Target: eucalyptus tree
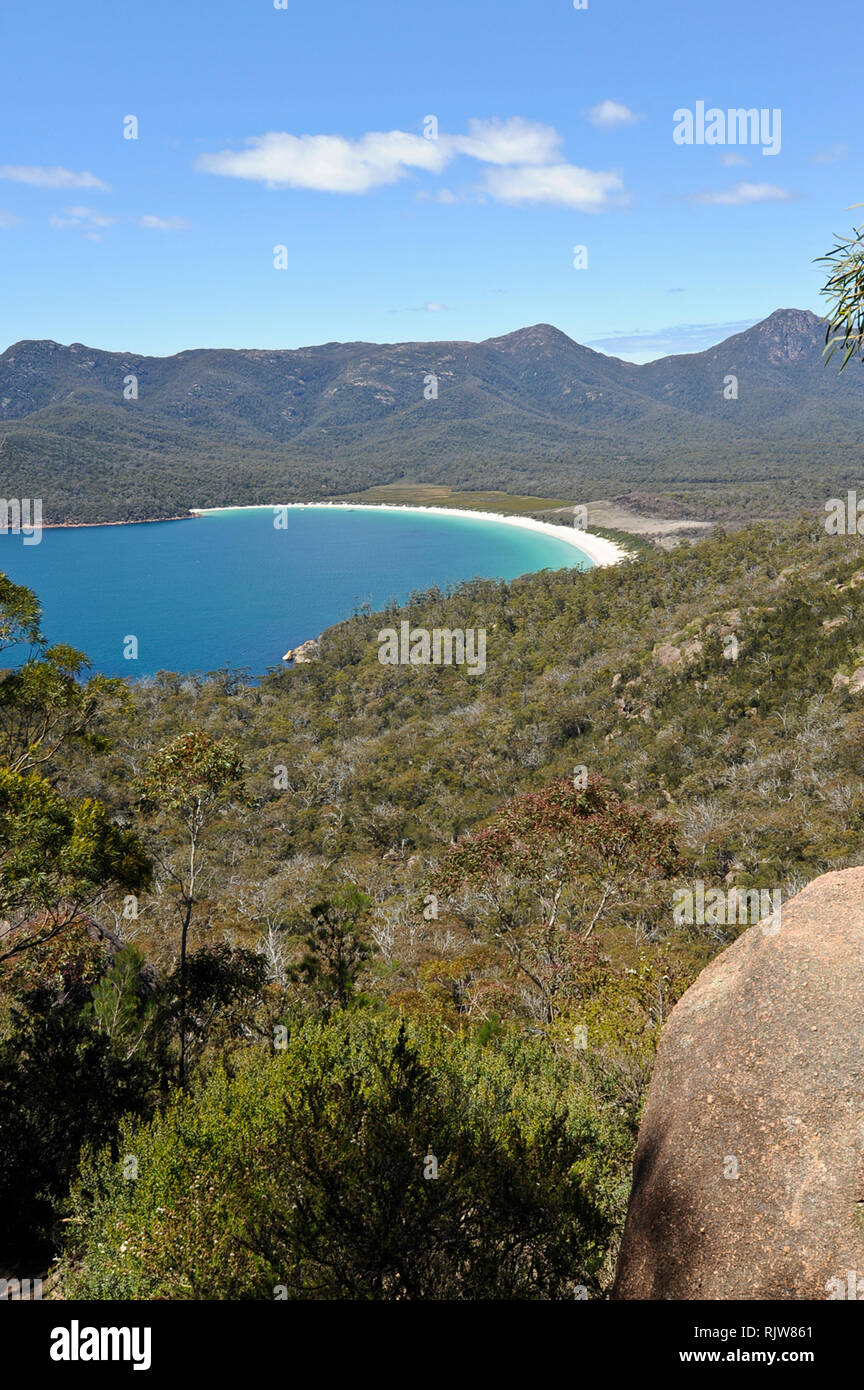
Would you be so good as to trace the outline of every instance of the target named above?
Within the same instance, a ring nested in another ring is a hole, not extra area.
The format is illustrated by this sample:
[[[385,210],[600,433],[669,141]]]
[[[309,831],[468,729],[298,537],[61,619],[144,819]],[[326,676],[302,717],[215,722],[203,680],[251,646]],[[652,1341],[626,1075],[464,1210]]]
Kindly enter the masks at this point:
[[[0,653],[20,649],[23,660],[0,673],[0,964],[54,938],[81,921],[91,906],[106,890],[139,891],[149,880],[150,864],[135,833],[115,823],[100,799],[62,796],[46,775],[62,750],[73,741],[103,750],[107,745],[101,725],[110,707],[125,703],[127,692],[123,682],[88,676],[87,657],[66,645],[49,647],[41,631],[41,606],[33,591],[0,573]]]
[[[137,783],[138,806],[152,827],[166,833],[166,841],[155,853],[156,860],[177,892],[180,921],[180,958],[179,981],[180,1015],[180,1083],[185,1085],[187,1064],[187,945],[203,867],[202,851],[206,834],[230,806],[248,800],[245,785],[246,768],[242,757],[232,741],[199,730],[182,734],[146,759]],[[179,829],[185,841],[185,860],[171,850],[169,839]]]

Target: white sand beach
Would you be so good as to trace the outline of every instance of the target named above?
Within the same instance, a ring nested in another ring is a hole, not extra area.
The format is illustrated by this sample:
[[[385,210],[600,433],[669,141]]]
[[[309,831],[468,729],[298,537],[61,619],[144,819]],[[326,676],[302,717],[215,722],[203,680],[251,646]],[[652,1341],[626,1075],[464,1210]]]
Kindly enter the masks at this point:
[[[626,552],[614,542],[586,531],[541,521],[530,517],[440,506],[419,506],[388,503],[369,503],[325,502],[303,503],[296,502],[281,504],[257,504],[238,506],[189,509],[192,514],[201,515],[212,512],[243,510],[276,510],[281,508],[303,510],[339,508],[350,510],[382,511],[386,510],[425,515],[453,516],[491,521],[540,532],[574,547],[590,559],[595,566],[606,566],[618,563],[626,557]]]

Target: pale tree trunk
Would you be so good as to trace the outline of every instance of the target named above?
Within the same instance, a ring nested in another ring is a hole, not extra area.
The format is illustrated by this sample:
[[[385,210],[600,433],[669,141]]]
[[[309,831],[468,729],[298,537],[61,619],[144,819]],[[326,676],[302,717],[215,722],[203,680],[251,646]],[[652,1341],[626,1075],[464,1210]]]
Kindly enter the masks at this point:
[[[180,1046],[179,1077],[181,1088],[186,1086],[187,1054],[187,978],[186,971],[188,934],[193,911],[196,880],[196,856],[200,831],[200,803],[198,803],[191,823],[190,839],[189,885],[184,897],[185,902],[181,936],[180,977]]]

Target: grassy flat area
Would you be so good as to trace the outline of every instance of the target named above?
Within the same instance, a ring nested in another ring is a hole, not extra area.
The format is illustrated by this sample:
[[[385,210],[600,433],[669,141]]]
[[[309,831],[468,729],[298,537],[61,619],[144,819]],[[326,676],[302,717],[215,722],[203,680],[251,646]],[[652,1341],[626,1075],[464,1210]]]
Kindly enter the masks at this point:
[[[513,495],[497,491],[455,491],[447,485],[433,485],[417,483],[394,483],[370,488],[360,492],[343,494],[334,500],[362,503],[384,503],[421,506],[439,506],[498,512],[508,514],[524,514],[540,510],[574,505],[565,499]]]
[[[574,504],[572,500],[524,495],[513,495],[498,491],[457,491],[446,485],[401,482],[373,487],[360,492],[341,494],[336,500],[347,502],[449,507],[518,515],[540,515],[540,519],[555,523],[568,521],[559,513],[570,512]],[[588,503],[588,528],[591,533],[613,541],[629,552],[652,550],[657,542],[655,535],[648,533],[694,529],[709,523],[675,520],[649,519],[618,505],[604,501]]]

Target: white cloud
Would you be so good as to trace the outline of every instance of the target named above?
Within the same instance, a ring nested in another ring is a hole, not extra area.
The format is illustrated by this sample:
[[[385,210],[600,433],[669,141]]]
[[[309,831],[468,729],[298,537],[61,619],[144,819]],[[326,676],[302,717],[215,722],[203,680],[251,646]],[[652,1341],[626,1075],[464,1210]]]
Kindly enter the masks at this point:
[[[115,219],[106,216],[85,206],[72,206],[63,210],[68,217],[89,222],[98,227],[107,227],[113,225]]]
[[[58,230],[71,230],[80,231],[88,240],[101,240],[101,229],[107,228],[114,225],[115,220],[84,206],[73,206],[63,210],[63,216],[52,215],[49,220],[52,227]]]
[[[484,163],[496,165],[509,165],[546,164],[559,161],[562,138],[553,127],[515,117],[507,120],[469,120],[467,136],[442,136],[438,139],[455,152],[467,155]]]
[[[711,191],[690,195],[692,201],[704,204],[719,205],[747,205],[770,201],[791,201],[794,195],[778,186],[765,183],[758,184],[745,182],[739,182],[730,189],[716,192]]]
[[[834,163],[847,157],[848,153],[848,147],[844,144],[837,144],[832,147],[818,152],[811,157],[811,162],[822,164],[829,164]]]
[[[415,170],[438,174],[458,156],[471,158],[486,166],[485,177],[473,195],[485,194],[506,202],[544,202],[591,210],[600,209],[611,192],[621,190],[621,181],[616,174],[587,171],[562,162],[562,136],[551,126],[514,118],[469,121],[467,134],[440,134],[432,140],[403,131],[373,132],[352,140],[338,135],[295,135],[273,132],[246,140],[245,148],[202,154],[194,167],[204,172],[261,182],[272,188],[288,187],[358,195],[400,180]],[[471,200],[472,193],[457,194],[447,187],[436,191],[420,190],[418,200],[448,204]]]
[[[746,166],[749,162],[745,156],[732,152],[727,152],[721,158],[721,162],[725,167]]]
[[[592,171],[567,164],[488,169],[481,185],[482,190],[499,201],[514,204],[539,203],[572,207],[584,212],[597,212],[604,209],[613,195],[621,192],[623,185],[620,177],[612,172]]]
[[[0,178],[44,188],[85,188],[106,191],[109,186],[89,172],[76,172],[60,167],[49,167],[13,165],[1,165],[0,170]]]
[[[634,124],[643,118],[625,105],[612,100],[606,99],[593,107],[588,113],[588,118],[596,127],[611,127]]]
[[[431,140],[404,132],[392,131],[387,133],[373,132],[354,140],[332,135],[300,136],[274,132],[247,140],[247,149],[200,155],[195,165],[201,171],[267,183],[271,187],[290,187],[355,194],[398,181],[413,167],[438,173],[449,160],[449,151],[445,139]]]
[[[10,229],[20,224],[21,220],[18,216],[10,212],[0,210],[0,229]]]
[[[137,219],[138,225],[144,228],[162,230],[187,230],[190,224],[180,217],[163,218],[152,215],[144,215]]]
[[[63,215],[51,215],[50,225],[56,229],[78,231],[89,240],[101,240],[101,230],[114,226],[117,222],[132,223],[143,228],[169,231],[186,229],[189,225],[186,221],[178,217],[164,218],[152,215],[143,215],[138,217],[117,219],[103,214],[85,206],[74,206],[63,209]]]
[[[450,306],[439,302],[431,301],[421,305],[407,306],[400,308],[390,308],[387,312],[391,314],[414,313],[434,313],[448,311]]]

